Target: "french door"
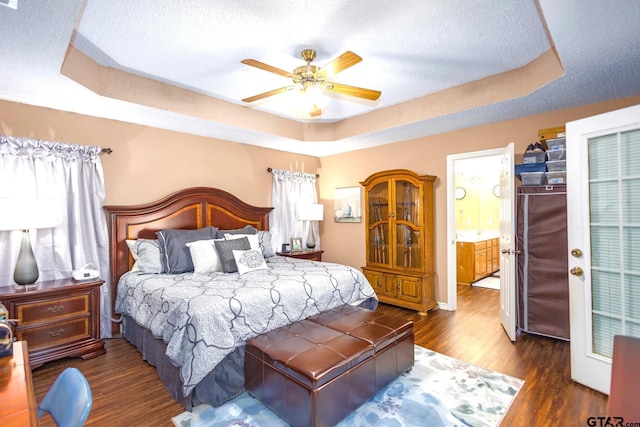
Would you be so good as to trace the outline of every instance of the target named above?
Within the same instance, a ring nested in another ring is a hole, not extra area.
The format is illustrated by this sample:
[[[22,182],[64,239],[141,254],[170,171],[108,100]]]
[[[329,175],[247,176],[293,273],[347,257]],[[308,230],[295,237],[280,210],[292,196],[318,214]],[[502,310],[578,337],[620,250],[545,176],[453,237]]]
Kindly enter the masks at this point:
[[[570,295],[571,373],[574,380],[604,393],[609,394],[614,334],[640,337],[640,105],[584,119],[567,123],[567,173],[569,289]]]

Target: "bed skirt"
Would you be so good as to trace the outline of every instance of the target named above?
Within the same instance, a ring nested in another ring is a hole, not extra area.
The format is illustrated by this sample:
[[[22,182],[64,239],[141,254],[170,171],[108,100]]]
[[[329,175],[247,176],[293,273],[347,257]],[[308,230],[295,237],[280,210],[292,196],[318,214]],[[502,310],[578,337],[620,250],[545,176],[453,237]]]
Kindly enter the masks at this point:
[[[148,363],[156,368],[159,377],[173,398],[187,410],[204,403],[214,406],[219,406],[241,394],[244,390],[244,346],[237,348],[231,353],[210,373],[196,386],[188,396],[183,395],[182,381],[180,377],[180,369],[174,366],[166,355],[166,345],[163,340],[153,337],[149,331],[141,327],[131,318],[123,315],[123,334],[125,339],[134,345]]]
[[[173,398],[187,410],[204,403],[217,407],[238,396],[245,390],[244,367],[245,345],[238,347],[221,361],[186,397],[183,393],[183,383],[180,376],[180,369],[172,364],[166,354],[166,345],[162,339],[155,338],[151,332],[139,326],[131,317],[123,315],[123,335],[125,339],[135,346],[149,364],[155,367],[158,375]],[[377,309],[378,299],[370,298],[355,304],[369,310]]]

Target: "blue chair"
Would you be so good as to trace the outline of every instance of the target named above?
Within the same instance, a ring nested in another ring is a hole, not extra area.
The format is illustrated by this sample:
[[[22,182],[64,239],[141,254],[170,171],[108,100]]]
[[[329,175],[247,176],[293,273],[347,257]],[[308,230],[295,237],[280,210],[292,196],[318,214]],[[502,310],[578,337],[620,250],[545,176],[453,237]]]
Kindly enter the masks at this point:
[[[83,426],[88,416],[92,406],[92,395],[90,387],[84,375],[77,368],[66,368],[58,377],[45,396],[38,409],[38,418],[41,418],[45,412],[49,413],[56,423],[58,427],[79,427]]]

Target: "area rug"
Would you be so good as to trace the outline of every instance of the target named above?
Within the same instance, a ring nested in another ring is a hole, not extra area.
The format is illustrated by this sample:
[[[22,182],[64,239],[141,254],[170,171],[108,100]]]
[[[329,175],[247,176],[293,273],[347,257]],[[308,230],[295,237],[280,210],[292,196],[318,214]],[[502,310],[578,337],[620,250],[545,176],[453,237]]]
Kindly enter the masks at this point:
[[[466,363],[415,345],[415,364],[412,370],[398,378],[337,425],[341,427],[363,426],[389,427],[394,426],[498,426],[524,383],[522,380]],[[171,419],[176,427],[200,427],[221,426],[254,427],[270,426],[285,427],[289,425],[246,392],[216,409],[206,404],[195,407],[192,412],[185,412]]]

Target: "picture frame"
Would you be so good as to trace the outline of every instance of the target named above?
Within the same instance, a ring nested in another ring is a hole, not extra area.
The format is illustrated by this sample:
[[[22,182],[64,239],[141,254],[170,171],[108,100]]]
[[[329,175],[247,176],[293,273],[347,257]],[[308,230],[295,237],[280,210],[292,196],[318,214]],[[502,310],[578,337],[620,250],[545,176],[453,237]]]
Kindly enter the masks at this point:
[[[301,252],[303,251],[302,240],[300,237],[295,237],[290,239],[291,248],[291,252]]]
[[[362,222],[362,189],[361,185],[356,187],[351,187],[335,188],[334,193],[334,222],[341,223],[358,223]]]

